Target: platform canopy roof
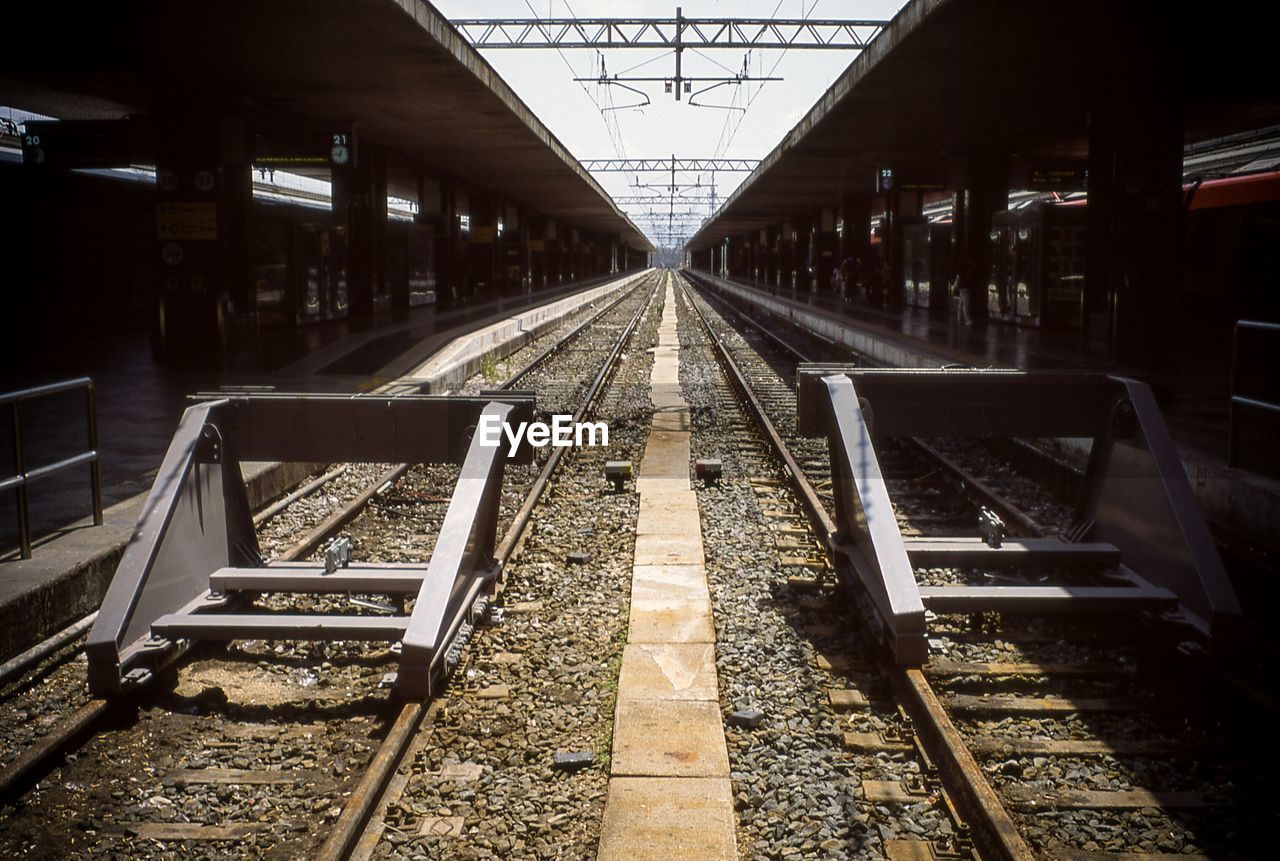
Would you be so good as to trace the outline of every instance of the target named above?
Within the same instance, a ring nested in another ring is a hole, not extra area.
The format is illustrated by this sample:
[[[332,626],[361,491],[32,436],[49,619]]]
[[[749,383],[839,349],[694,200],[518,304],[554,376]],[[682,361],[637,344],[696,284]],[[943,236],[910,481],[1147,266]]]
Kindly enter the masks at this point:
[[[107,1],[87,4],[29,4],[0,57],[0,104],[62,118],[103,118],[175,108],[218,115],[232,113],[256,120],[354,124],[360,139],[377,143],[389,152],[391,192],[415,198],[414,166],[451,175],[501,193],[507,199],[588,230],[617,235],[634,248],[650,249],[651,243],[497,73],[432,6],[422,0],[166,0]]]
[[[1138,93],[1153,81],[1175,93],[1185,119],[1187,140],[1264,125],[1280,117],[1280,76],[1275,75],[1270,31],[1263,20],[1249,21],[1248,7],[1193,9],[1156,0],[1117,3],[1087,0],[910,0],[687,244],[696,251],[725,239],[838,204],[843,194],[872,196],[880,167],[958,177],[966,157],[995,154],[1049,158],[1086,158],[1090,110],[1102,98],[1124,111],[1139,113],[1150,107]],[[1232,21],[1214,25],[1211,15],[1232,14]]]

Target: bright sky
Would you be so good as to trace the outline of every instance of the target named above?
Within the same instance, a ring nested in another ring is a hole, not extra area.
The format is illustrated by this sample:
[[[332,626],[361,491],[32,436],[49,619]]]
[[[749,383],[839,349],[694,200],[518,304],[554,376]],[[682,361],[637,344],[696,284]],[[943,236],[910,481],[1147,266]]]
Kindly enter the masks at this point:
[[[763,158],[781,140],[856,56],[856,51],[757,50],[749,54],[739,49],[684,50],[683,74],[697,76],[740,73],[746,57],[751,74],[782,76],[783,82],[730,84],[704,94],[697,100],[746,110],[692,106],[664,92],[662,82],[628,84],[645,91],[651,103],[642,108],[629,108],[644,98],[619,87],[573,83],[572,77],[599,76],[602,55],[607,73],[662,77],[675,73],[672,52],[636,49],[558,51],[544,48],[523,50],[482,50],[483,55],[562,143],[579,159],[600,158],[716,157]],[[677,2],[576,0],[432,0],[448,18],[611,17],[674,17]],[[682,0],[685,17],[760,17],[836,19],[890,19],[903,4],[902,0],[735,0]],[[709,175],[677,177],[680,183],[702,182],[702,188],[689,188],[682,193],[702,199],[676,211],[693,213],[680,220],[690,229],[710,212]],[[636,175],[599,172],[596,177],[613,196],[664,193],[658,189],[635,188]],[[622,206],[651,237],[661,238],[654,225],[665,225],[667,206]],[[725,173],[715,176],[716,196],[722,200],[747,174]],[[652,174],[639,177],[640,183],[667,184],[670,178]],[[643,217],[652,210],[663,213],[659,222]],[[602,113],[600,107],[621,109]]]

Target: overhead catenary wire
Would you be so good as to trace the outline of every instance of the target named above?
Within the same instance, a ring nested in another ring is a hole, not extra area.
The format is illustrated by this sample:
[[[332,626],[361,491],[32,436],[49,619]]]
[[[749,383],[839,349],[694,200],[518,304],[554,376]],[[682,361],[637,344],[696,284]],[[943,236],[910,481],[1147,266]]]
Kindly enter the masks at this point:
[[[742,113],[738,115],[738,121],[722,147],[717,147],[716,156],[721,155],[728,150],[741,127],[748,111],[764,87],[763,81],[748,101]],[[801,20],[806,20],[810,17],[820,0],[814,0],[807,10],[804,9],[804,0],[801,0]],[[765,77],[772,77],[779,65],[785,57],[789,48],[784,48],[775,61]],[[780,0],[770,17],[775,16],[785,0]],[[732,112],[727,115],[725,129],[734,116]]]
[[[609,126],[608,115],[598,100],[582,82],[577,82],[599,112],[612,146],[619,157],[625,157],[625,149],[615,137]],[[570,72],[572,77],[577,77],[575,70],[562,49],[556,46],[556,51]],[[525,4],[535,18],[542,20],[540,15],[529,0],[524,0]],[[576,16],[566,0],[565,4],[572,15]],[[549,3],[547,18],[551,17],[552,11]]]

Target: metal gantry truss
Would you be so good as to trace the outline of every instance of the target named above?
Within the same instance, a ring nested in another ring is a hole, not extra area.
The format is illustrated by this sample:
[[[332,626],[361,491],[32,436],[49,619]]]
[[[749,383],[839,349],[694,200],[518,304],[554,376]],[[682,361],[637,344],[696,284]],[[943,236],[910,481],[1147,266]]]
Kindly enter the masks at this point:
[[[687,222],[689,217],[699,217],[697,213],[676,211],[677,204],[683,208],[700,202],[708,205],[708,215],[715,210],[718,199],[715,186],[716,171],[743,172],[753,171],[761,163],[759,159],[713,157],[701,158],[681,158],[674,155],[662,158],[611,158],[583,159],[580,163],[592,172],[620,172],[637,174],[630,188],[651,190],[657,194],[637,194],[614,199],[618,205],[663,205],[668,210],[663,214],[650,209],[647,213],[632,214],[632,219],[644,219],[650,224],[665,231],[665,237],[649,235],[656,241],[667,239],[678,233],[681,243],[699,227],[700,223]],[[709,182],[703,183],[701,176],[692,182],[677,182],[677,173],[705,172],[710,174]],[[641,183],[639,173],[664,173],[668,175],[664,184]],[[709,194],[688,195],[683,192],[708,188]]]
[[[888,21],[881,20],[846,19],[724,18],[685,18],[678,10],[675,18],[558,18],[456,19],[451,22],[474,47],[494,49],[567,48],[618,48],[677,49],[682,48],[863,49]]]
[[[753,171],[760,163],[760,159],[730,158],[677,158],[673,156],[664,158],[615,158],[587,159],[581,160],[581,164],[589,170],[599,172],[645,172],[668,171]]]
[[[609,49],[617,48],[671,49],[675,58],[674,76],[633,78],[607,75],[602,67],[599,77],[578,80],[622,87],[648,98],[643,92],[623,82],[663,82],[678,102],[686,92],[692,97],[717,87],[749,81],[781,80],[777,78],[751,76],[744,66],[743,73],[729,77],[688,77],[681,72],[684,49],[819,49],[862,50],[888,22],[870,19],[686,18],[678,6],[674,18],[516,18],[456,19],[451,22],[473,47],[490,49],[573,48]],[[712,84],[694,94],[692,83],[707,82]]]
[[[656,204],[669,205],[671,198],[668,194],[646,195],[614,195],[612,199],[619,206],[650,205]],[[713,202],[717,199],[710,195],[682,195],[675,196],[676,202],[692,205]]]

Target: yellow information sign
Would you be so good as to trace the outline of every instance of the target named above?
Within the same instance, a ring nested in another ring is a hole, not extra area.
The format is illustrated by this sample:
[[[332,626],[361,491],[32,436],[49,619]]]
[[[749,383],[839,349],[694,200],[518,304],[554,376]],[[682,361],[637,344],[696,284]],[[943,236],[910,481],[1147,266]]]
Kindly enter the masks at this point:
[[[169,202],[156,204],[156,231],[158,239],[169,240],[217,240],[217,219],[216,202],[201,202]]]
[[[530,252],[541,252],[545,250],[545,245],[544,240],[538,239],[530,239],[528,242],[528,248]]]

